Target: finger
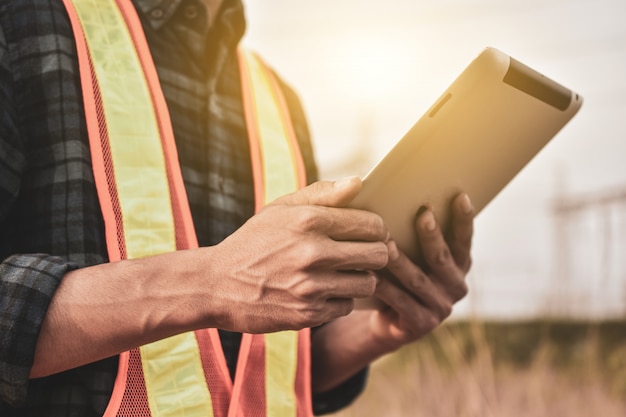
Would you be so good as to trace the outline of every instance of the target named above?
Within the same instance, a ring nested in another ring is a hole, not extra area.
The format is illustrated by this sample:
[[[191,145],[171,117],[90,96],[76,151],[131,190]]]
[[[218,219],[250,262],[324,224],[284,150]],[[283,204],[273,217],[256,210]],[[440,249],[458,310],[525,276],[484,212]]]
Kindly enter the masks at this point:
[[[402,316],[406,317],[411,321],[416,315],[416,311],[423,306],[421,303],[404,290],[395,285],[389,280],[383,278],[378,281],[376,288],[375,296],[381,300],[381,301]]]
[[[346,241],[386,241],[388,233],[382,218],[378,215],[364,210],[314,206],[299,206],[297,207],[289,207],[284,213],[280,213],[281,221],[287,225],[287,221],[295,227],[307,232],[321,233],[335,240]],[[279,209],[285,210],[285,207],[269,206],[265,210]]]
[[[391,241],[388,243],[389,251],[389,262],[385,270],[379,272],[379,275],[386,278],[391,281],[397,281],[411,295],[431,310],[436,311],[438,316],[447,317],[450,313],[451,306],[450,295],[444,294],[445,288],[435,283],[420,267],[415,264],[403,253],[399,250],[395,242]]]
[[[387,243],[389,260],[385,270],[380,271],[380,275],[392,281],[396,281],[414,297],[420,300],[427,305],[432,305],[436,304],[438,288],[422,269],[414,263],[401,251],[398,248],[394,240]]]
[[[446,290],[456,298],[464,296],[468,290],[464,279],[464,274],[460,269],[452,255],[451,251],[439,227],[431,210],[426,210],[417,218],[417,228],[418,238],[421,246],[425,264],[427,271],[432,273]]]
[[[331,207],[344,207],[358,194],[361,189],[362,185],[360,178],[356,177],[350,177],[336,182],[328,181],[318,181],[298,191],[279,198],[270,204],[303,205],[317,205]]]
[[[443,318],[441,318],[429,308],[389,281],[381,280],[377,286],[375,295],[378,298],[396,313],[398,318],[398,324],[404,331],[412,334],[417,337],[422,333],[422,329],[431,329],[437,326]]]
[[[390,316],[395,325],[396,330],[390,330],[406,342],[418,339],[439,325],[446,316],[443,316],[410,297],[403,291],[390,283],[378,285],[376,292],[376,296],[388,306],[386,309],[380,310],[380,314]]]
[[[326,312],[327,318],[323,321],[326,323],[337,318],[348,315],[354,308],[354,300],[351,298],[331,298],[326,301]]]
[[[323,252],[310,254],[311,258],[310,265],[314,268],[345,271],[354,270],[377,270],[385,267],[388,262],[388,249],[386,244],[382,241],[372,242],[360,242],[327,240],[329,241],[316,246]]]
[[[384,222],[380,216],[374,213],[362,210],[355,209],[335,208],[326,208],[330,214],[329,218],[330,222],[326,226],[326,231],[329,237],[335,240],[370,241],[384,241],[388,239],[388,231]]]
[[[316,327],[322,325],[338,318],[349,314],[354,308],[354,300],[351,298],[332,298],[325,300],[321,300],[319,306],[305,314],[304,322],[306,327]],[[291,327],[292,330],[298,330],[302,328],[302,326],[297,325]],[[289,329],[290,327],[283,326]]]
[[[471,255],[470,255],[473,232],[473,228],[474,208],[467,194],[462,192],[454,200],[452,206],[452,218],[448,232],[448,244],[453,257],[457,265],[464,271],[468,271],[471,264]]]
[[[327,289],[326,299],[344,299],[365,298],[373,296],[377,285],[377,279],[373,273],[365,271],[336,271],[325,275],[320,282],[321,285],[325,285]]]

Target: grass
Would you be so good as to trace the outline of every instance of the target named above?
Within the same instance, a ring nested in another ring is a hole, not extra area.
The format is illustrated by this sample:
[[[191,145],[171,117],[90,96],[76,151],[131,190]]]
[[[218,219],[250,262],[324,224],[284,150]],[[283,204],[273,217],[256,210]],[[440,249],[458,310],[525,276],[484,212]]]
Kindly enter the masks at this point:
[[[363,395],[350,407],[334,415],[338,417],[396,416],[429,417],[450,416],[469,417],[566,416],[570,417],[597,416],[609,417],[626,415],[626,322],[617,321],[593,323],[532,321],[511,323],[455,322],[444,325],[428,337],[378,361],[372,366],[369,383]]]

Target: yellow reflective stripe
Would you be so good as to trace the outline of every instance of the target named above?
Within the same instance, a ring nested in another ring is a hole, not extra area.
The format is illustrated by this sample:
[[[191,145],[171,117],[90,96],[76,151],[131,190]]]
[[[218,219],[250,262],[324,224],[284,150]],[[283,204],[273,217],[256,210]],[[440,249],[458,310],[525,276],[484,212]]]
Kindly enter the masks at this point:
[[[123,18],[114,1],[88,0],[72,0],[84,32],[100,90],[109,139],[112,162],[124,229],[127,257],[133,259],[176,250],[175,231],[166,169],[156,117],[149,90],[133,43]],[[148,398],[152,416],[201,417],[213,416],[212,403],[205,378],[195,335],[191,332],[145,346],[140,348]]]
[[[263,164],[263,177],[265,184],[265,204],[269,203],[279,197],[297,190],[298,186],[297,171],[291,148],[289,137],[281,117],[280,108],[275,98],[271,84],[265,73],[265,67],[252,52],[244,50],[242,55],[246,58],[252,83],[254,101],[259,121],[260,147]]]
[[[131,259],[176,250],[168,184],[158,128],[149,92],[135,48],[124,21],[114,1],[75,0],[74,5],[82,25],[100,89],[108,133],[116,183],[122,215],[128,258]]]
[[[297,367],[298,333],[294,331],[284,331],[276,333],[266,334],[265,339],[266,381],[266,402],[267,416],[286,417],[295,417],[297,412],[297,400],[295,396],[295,382]]]
[[[148,399],[152,417],[182,417],[199,416],[206,417],[213,416],[212,404],[203,372],[199,349],[194,333],[185,333],[161,341],[143,346],[140,349]]]
[[[288,131],[281,116],[281,111],[265,66],[253,53],[243,50],[241,55],[245,58],[249,72],[254,103],[257,114],[259,137],[259,144],[263,165],[264,199],[265,205],[281,196],[296,191],[298,187],[298,172]],[[298,333],[294,331],[285,331],[265,335],[265,351],[266,415],[273,417],[295,417],[297,413],[297,400],[295,394],[295,382],[298,360]]]

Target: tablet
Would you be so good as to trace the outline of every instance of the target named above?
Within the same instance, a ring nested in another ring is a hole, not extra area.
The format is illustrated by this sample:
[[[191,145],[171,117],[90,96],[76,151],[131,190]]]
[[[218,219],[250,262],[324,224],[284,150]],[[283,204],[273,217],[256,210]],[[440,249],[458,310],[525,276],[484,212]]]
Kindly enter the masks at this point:
[[[416,213],[423,204],[431,206],[439,223],[446,229],[452,198],[462,191],[469,193],[477,215],[555,135],[578,111],[583,101],[580,95],[494,48],[486,48],[469,65],[398,143],[364,178],[362,192],[351,202],[351,207],[369,210],[381,215],[398,246],[414,261],[419,253],[415,227]]]

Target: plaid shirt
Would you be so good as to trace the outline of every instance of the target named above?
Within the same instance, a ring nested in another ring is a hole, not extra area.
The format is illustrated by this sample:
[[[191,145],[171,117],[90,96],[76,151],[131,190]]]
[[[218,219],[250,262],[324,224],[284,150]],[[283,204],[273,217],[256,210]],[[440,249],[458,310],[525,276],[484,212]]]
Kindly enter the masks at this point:
[[[67,270],[107,262],[103,225],[92,172],[73,34],[61,0],[15,0],[0,2],[0,261],[0,367],[0,416],[101,416],[109,400],[117,370],[117,356],[49,377],[28,381],[39,329],[52,296]],[[135,0],[169,108],[177,145],[181,167],[200,246],[215,245],[243,224],[254,212],[253,184],[246,128],[243,116],[236,47],[245,29],[241,0],[225,0],[216,22],[210,27],[208,10],[202,0]],[[308,178],[314,180],[317,174],[305,119],[297,97],[282,83],[305,161]],[[362,389],[365,372],[361,372],[341,387],[314,400],[316,412],[330,412],[348,404]],[[220,332],[230,370],[233,374],[240,340],[239,334]]]

